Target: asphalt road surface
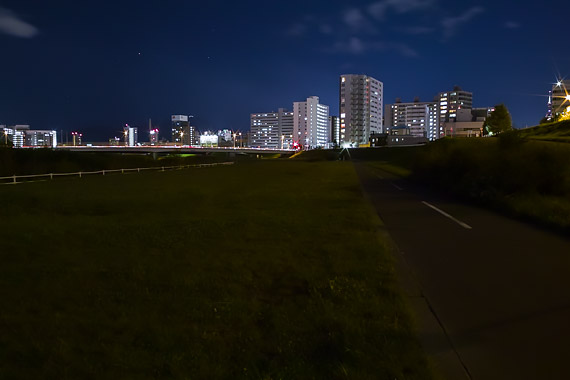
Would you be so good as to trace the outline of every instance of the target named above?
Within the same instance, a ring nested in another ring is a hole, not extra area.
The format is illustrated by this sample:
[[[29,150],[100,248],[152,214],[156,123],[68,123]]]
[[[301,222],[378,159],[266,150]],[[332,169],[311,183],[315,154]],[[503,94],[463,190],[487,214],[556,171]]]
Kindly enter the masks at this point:
[[[422,301],[413,305],[422,342],[443,377],[449,379],[474,379],[478,380],[501,379],[570,379],[570,240],[563,237],[490,211],[448,200],[421,189],[360,162],[354,164],[366,194],[375,207],[397,247],[397,261],[407,269],[397,271],[401,277],[409,276],[418,289],[408,291],[411,298]]]

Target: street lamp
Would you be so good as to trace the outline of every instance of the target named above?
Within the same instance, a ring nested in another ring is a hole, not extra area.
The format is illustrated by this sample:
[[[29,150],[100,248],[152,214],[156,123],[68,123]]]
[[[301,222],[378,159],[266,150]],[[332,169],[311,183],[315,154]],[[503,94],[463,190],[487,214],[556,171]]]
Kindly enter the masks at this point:
[[[236,141],[237,133],[234,132],[233,135],[233,147],[235,150],[236,146]]]
[[[73,146],[77,146],[77,142],[78,136],[80,136],[78,132],[72,132]]]

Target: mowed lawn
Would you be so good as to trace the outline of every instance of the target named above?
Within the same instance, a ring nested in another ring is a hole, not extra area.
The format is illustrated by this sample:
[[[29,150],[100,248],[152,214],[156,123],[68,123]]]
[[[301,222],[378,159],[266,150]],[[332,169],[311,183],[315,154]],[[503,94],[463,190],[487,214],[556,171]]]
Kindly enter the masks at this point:
[[[379,233],[380,221],[363,198],[351,162],[297,162],[290,160],[238,163],[232,166],[148,173],[61,179],[52,181],[0,186],[0,259],[0,378],[108,379],[133,378],[236,379],[430,379],[425,357],[410,329],[410,323],[397,286],[392,262]]]

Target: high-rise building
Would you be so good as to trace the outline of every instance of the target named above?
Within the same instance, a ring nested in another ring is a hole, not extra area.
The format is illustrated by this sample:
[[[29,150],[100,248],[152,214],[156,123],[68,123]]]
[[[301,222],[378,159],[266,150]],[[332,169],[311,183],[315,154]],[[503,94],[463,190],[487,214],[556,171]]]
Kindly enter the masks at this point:
[[[309,149],[321,147],[327,147],[330,141],[329,126],[328,128],[329,107],[319,103],[319,97],[313,96],[302,102],[294,102],[293,107],[293,115],[294,127],[293,134],[295,141],[305,149]]]
[[[159,134],[159,130],[155,128],[156,129],[150,129],[149,134],[149,139],[150,145],[157,145],[158,143]]]
[[[568,91],[570,88],[570,80],[558,80],[556,84],[555,83],[552,89],[551,100],[551,118],[554,117],[554,118],[558,117],[561,113],[565,112],[570,105],[570,95]]]
[[[430,140],[436,140],[439,136],[438,104],[434,101],[430,102],[420,102],[417,97],[414,102],[406,103],[399,101],[393,104],[388,104],[385,106],[384,119],[384,130],[388,133],[391,128],[404,126],[409,129],[410,135],[420,137],[426,137]]]
[[[251,121],[250,129],[252,137],[251,142],[251,147],[268,148],[277,148],[279,143],[278,133],[279,125],[279,117],[277,112],[270,112],[268,113],[258,113],[250,115],[250,123]]]
[[[440,92],[438,96],[439,110],[439,121],[440,127],[445,122],[456,121],[457,111],[461,109],[472,109],[472,99],[473,97],[471,92],[463,91],[459,86],[455,86],[452,92]]]
[[[289,112],[282,108],[280,108],[278,113],[279,119],[279,123],[280,149],[292,149],[294,140],[294,116],[293,112]]]
[[[136,146],[138,142],[138,127],[132,127],[127,124],[123,127],[123,132],[126,146]]]
[[[250,115],[250,133],[251,135],[250,146],[256,147],[276,149],[291,148],[293,143],[293,112],[288,111],[281,107],[278,112],[260,113],[255,113]]]
[[[383,128],[382,124],[383,116],[383,83],[367,75],[361,75],[348,74],[341,75],[339,84],[340,138],[341,144],[346,144],[357,145],[369,143],[369,138],[371,133],[383,133]]]
[[[48,147],[57,148],[57,132],[52,130],[25,130],[25,141],[24,145],[32,147]]]
[[[176,144],[185,145],[190,145],[195,144],[196,138],[196,132],[194,127],[190,125],[189,120],[191,116],[185,115],[171,115],[171,122],[172,142]]]
[[[29,125],[16,125],[14,126],[0,126],[1,137],[4,143],[19,148],[26,146],[29,147],[48,147],[57,148],[57,132],[53,130],[31,130]]]
[[[340,118],[337,116],[329,116],[329,125],[330,137],[331,143],[335,146],[341,145],[340,144]]]

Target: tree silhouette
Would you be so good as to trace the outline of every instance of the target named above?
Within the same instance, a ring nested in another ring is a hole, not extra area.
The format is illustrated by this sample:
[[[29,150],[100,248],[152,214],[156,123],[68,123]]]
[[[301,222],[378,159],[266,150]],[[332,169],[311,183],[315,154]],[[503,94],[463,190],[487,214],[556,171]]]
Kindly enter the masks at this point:
[[[504,104],[500,104],[495,106],[495,110],[489,115],[485,121],[485,132],[494,134],[498,134],[512,129],[512,120],[509,112],[507,108]]]

